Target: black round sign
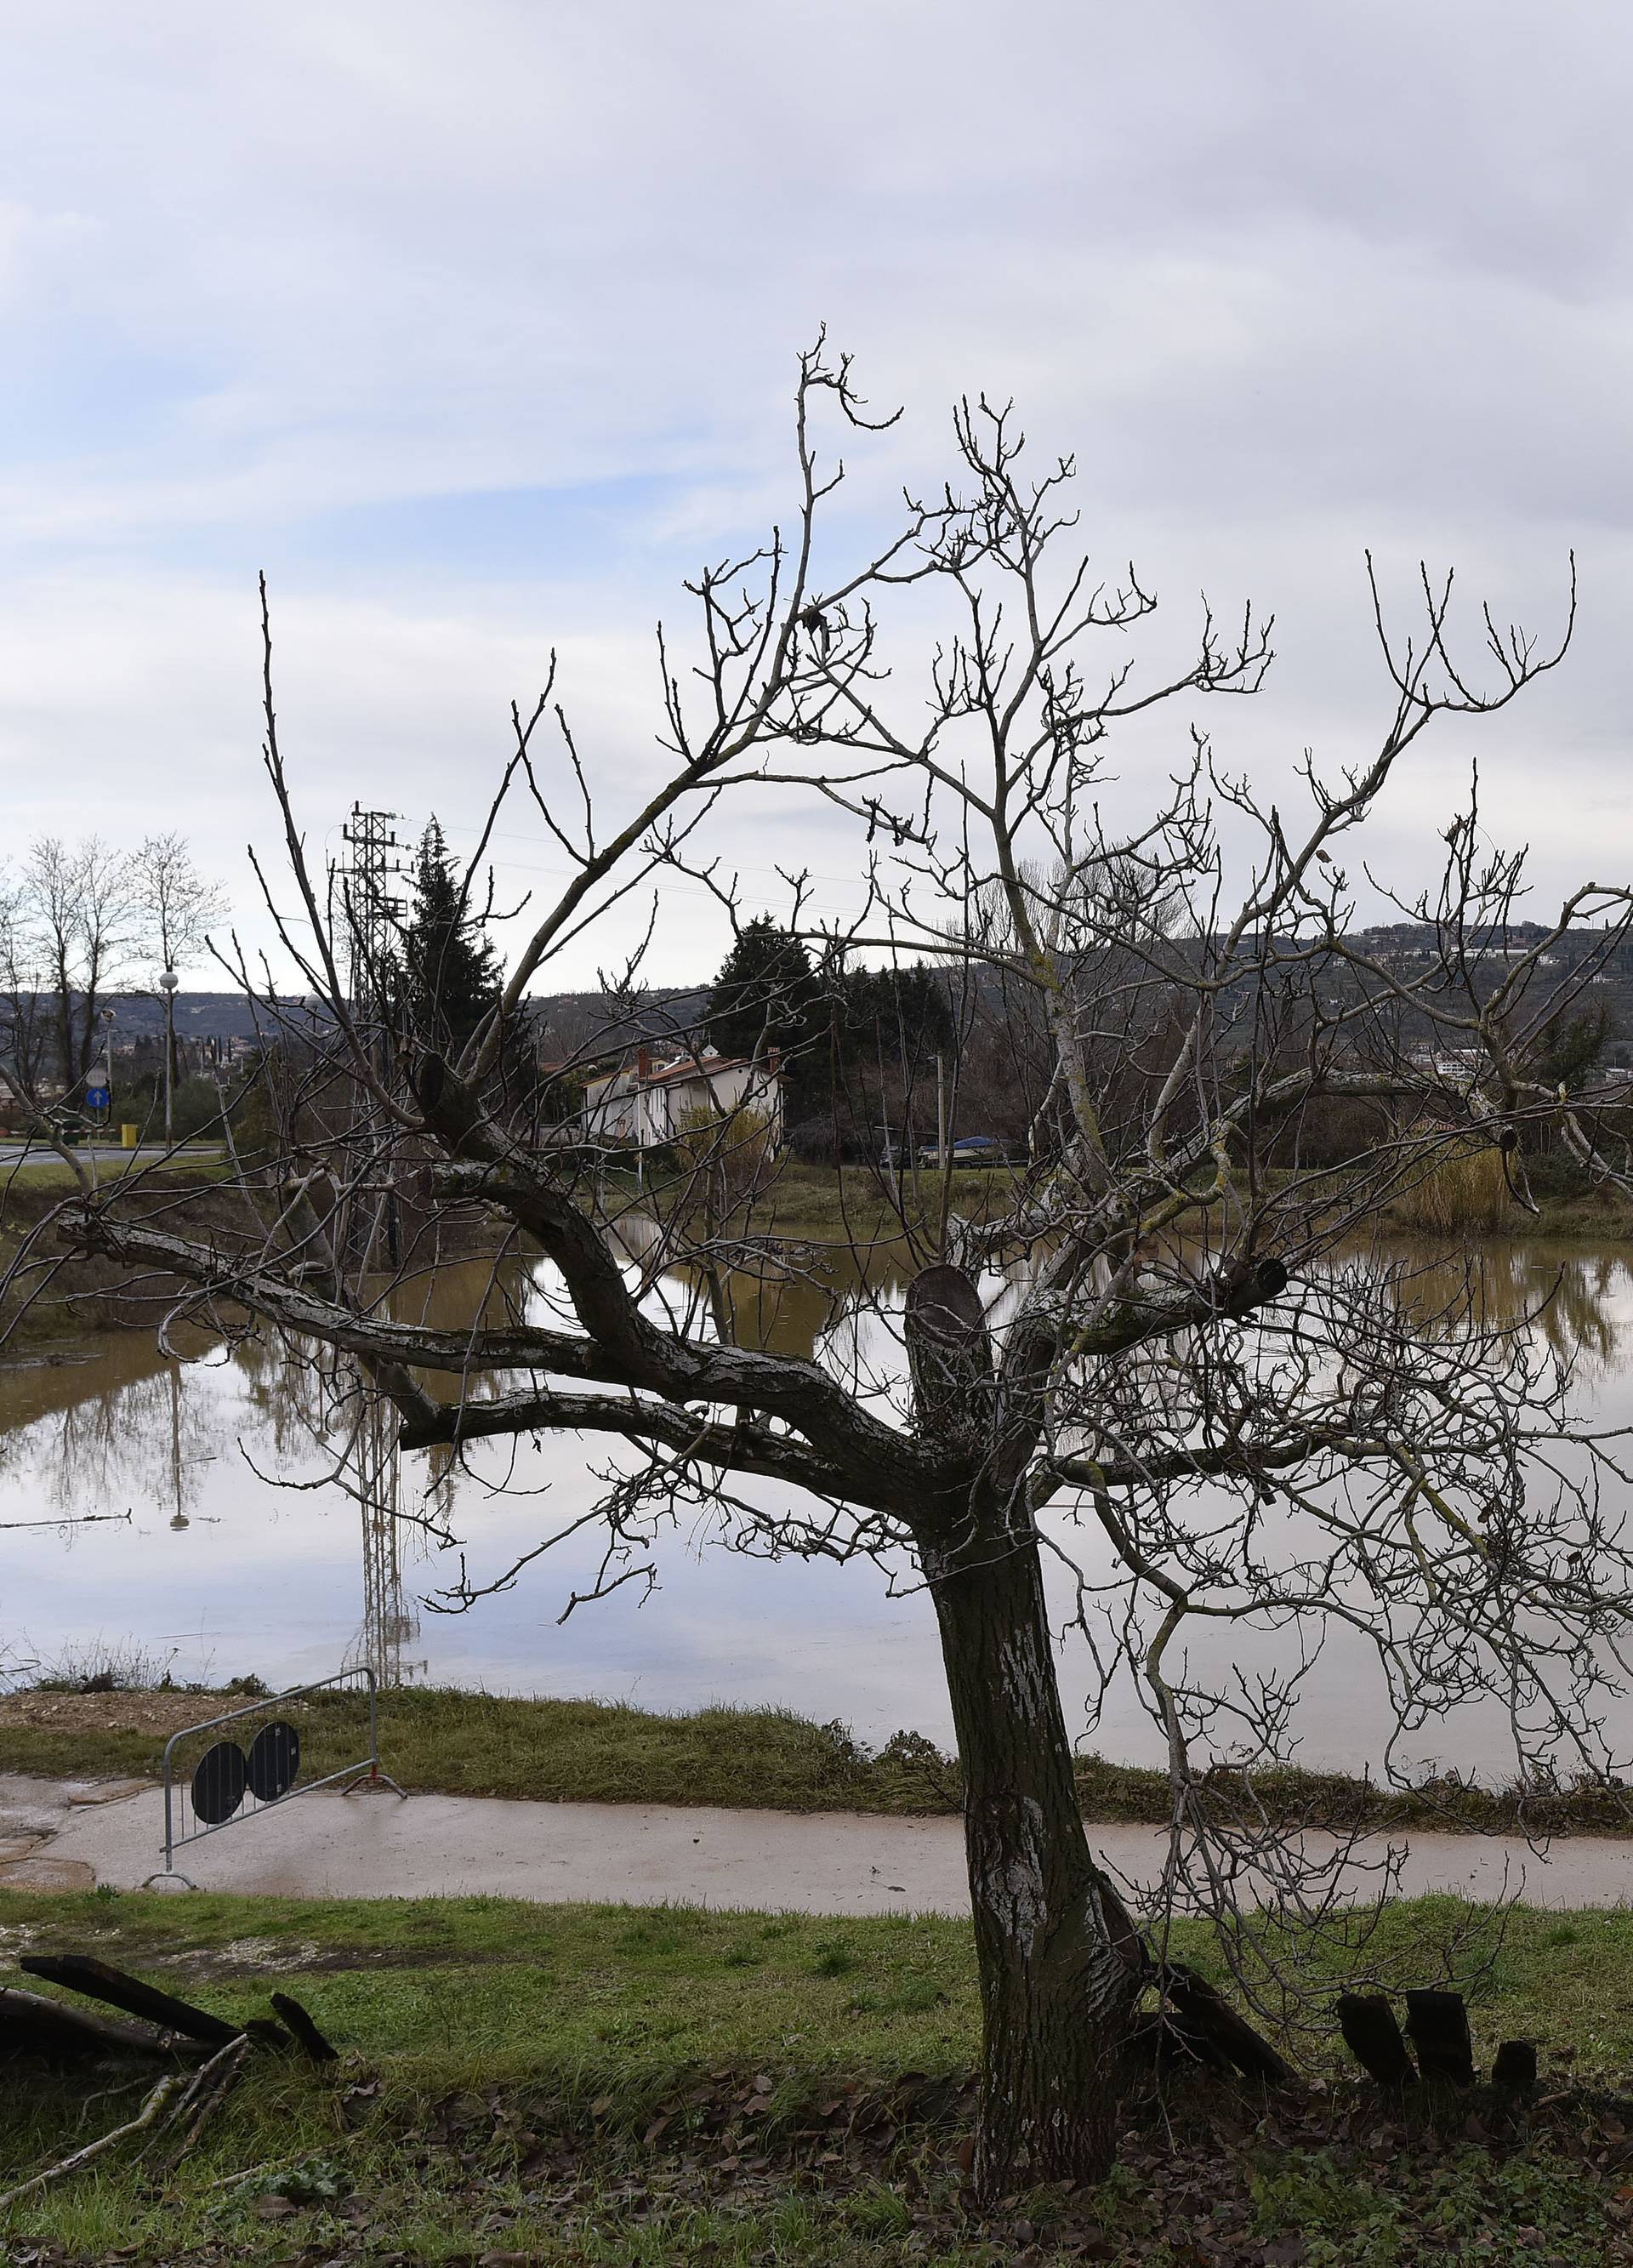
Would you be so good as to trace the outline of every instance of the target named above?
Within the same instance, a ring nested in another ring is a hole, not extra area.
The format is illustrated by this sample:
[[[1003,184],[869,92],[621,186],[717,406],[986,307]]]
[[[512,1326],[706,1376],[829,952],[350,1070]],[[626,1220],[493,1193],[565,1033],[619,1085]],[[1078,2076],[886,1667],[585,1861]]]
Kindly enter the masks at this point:
[[[241,1802],[246,1790],[246,1765],[242,1752],[231,1742],[219,1742],[206,1752],[195,1770],[191,1786],[193,1808],[197,1818],[212,1826],[227,1821]]]
[[[300,1743],[297,1728],[283,1720],[274,1720],[265,1725],[257,1734],[248,1751],[246,1771],[248,1787],[261,1803],[276,1801],[288,1791],[299,1771]]]

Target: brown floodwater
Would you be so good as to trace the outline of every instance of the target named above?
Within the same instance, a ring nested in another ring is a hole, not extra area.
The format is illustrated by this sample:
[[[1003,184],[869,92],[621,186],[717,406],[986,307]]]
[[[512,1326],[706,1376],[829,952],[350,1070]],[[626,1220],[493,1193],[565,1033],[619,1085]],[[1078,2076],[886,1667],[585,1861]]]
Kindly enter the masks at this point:
[[[0,1669],[96,1664],[105,1654],[213,1682],[253,1671],[276,1684],[325,1675],[355,1655],[364,1631],[364,1520],[333,1466],[353,1422],[318,1366],[257,1338],[231,1347],[196,1337],[184,1363],[166,1360],[149,1333],[63,1334],[53,1361],[0,1359]],[[945,1741],[950,1729],[931,1612],[908,1564],[766,1558],[722,1546],[709,1521],[684,1506],[636,1558],[657,1571],[562,1617],[570,1599],[596,1587],[604,1540],[590,1525],[463,1614],[434,1610],[464,1564],[474,1582],[490,1582],[541,1540],[589,1513],[622,1453],[604,1439],[477,1444],[460,1471],[429,1456],[403,1458],[398,1485],[402,1622],[395,1633],[405,1677],[499,1690],[607,1697],[664,1709],[724,1702],[785,1705],[819,1719],[842,1719],[872,1741],[908,1726]],[[1495,1314],[1537,1313],[1536,1329],[1576,1363],[1575,1406],[1608,1422],[1633,1424],[1633,1251],[1538,1242],[1490,1246],[1480,1256],[1481,1292]],[[742,1278],[725,1285],[739,1337],[887,1380],[901,1285],[880,1263],[867,1283],[852,1269],[770,1289]],[[1301,1760],[1351,1770],[1379,1763],[1386,1722],[1363,1655],[1335,1640],[1300,1703]],[[1131,1689],[1114,1688],[1090,1734],[1086,1661],[1076,1637],[1063,1644],[1063,1683],[1074,1727],[1106,1755],[1155,1761],[1160,1743]],[[526,1268],[508,1264],[496,1286],[484,1263],[450,1270],[400,1297],[401,1311],[446,1322],[467,1319],[486,1298],[526,1307],[537,1297]],[[1424,1730],[1406,1761],[1501,1771],[1505,1758],[1501,1724],[1476,1707]],[[1235,1628],[1230,1668],[1284,1668],[1285,1634]],[[702,1297],[698,1287],[671,1274],[651,1286],[651,1301],[680,1311]],[[776,1509],[789,1493],[756,1483],[744,1492]],[[56,1526],[94,1513],[114,1521]]]

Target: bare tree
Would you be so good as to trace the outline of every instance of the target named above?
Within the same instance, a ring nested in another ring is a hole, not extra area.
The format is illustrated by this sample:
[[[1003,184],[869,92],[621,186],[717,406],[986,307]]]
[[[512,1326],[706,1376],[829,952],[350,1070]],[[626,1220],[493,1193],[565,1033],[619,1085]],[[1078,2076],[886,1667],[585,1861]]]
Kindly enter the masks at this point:
[[[137,937],[129,857],[92,835],[70,846],[55,837],[41,837],[31,846],[23,869],[23,883],[39,965],[51,1004],[57,1075],[68,1092],[87,1078],[99,1039],[101,1013],[107,997],[128,968]]]
[[[824,508],[842,475],[818,457],[817,413],[869,428],[848,366],[817,347],[798,370],[793,529],[699,575],[694,654],[660,637],[663,784],[633,799],[581,749],[547,689],[514,730],[476,857],[508,792],[529,796],[573,872],[514,960],[496,1007],[454,1061],[369,1026],[303,854],[266,666],[266,758],[302,921],[276,916],[359,1102],[357,1139],[329,1145],[327,1203],[270,1206],[241,1240],[189,1241],[125,1182],[63,1216],[77,1243],[187,1280],[193,1308],[347,1352],[400,1415],[402,1447],[465,1456],[484,1438],[561,1432],[615,1445],[600,1508],[607,1550],[594,1596],[648,1575],[663,1524],[703,1519],[734,1549],[905,1568],[934,1603],[959,1747],[985,2029],[977,2177],[985,2188],[1102,2175],[1112,2158],[1124,2049],[1165,1956],[1165,1917],[1188,1902],[1239,1926],[1255,1890],[1297,1915],[1331,1908],[1330,1862],[1267,1826],[1253,1771],[1286,1754],[1295,1703],[1330,1626],[1365,1640],[1407,1727],[1479,1690],[1502,1695],[1522,1767],[1568,1749],[1585,1770],[1605,1764],[1598,1726],[1629,1596],[1615,1444],[1571,1429],[1558,1359],[1538,1333],[1350,1256],[1394,1194],[1475,1139],[1512,1154],[1519,1125],[1550,1118],[1593,1171],[1627,1182],[1627,1162],[1572,1100],[1532,1077],[1533,1038],[1561,1008],[1555,942],[1592,924],[1607,951],[1627,932],[1628,891],[1584,888],[1525,951],[1504,943],[1522,878],[1465,817],[1449,829],[1445,875],[1410,904],[1432,948],[1409,966],[1360,948],[1344,862],[1396,771],[1436,717],[1498,711],[1562,656],[1485,620],[1483,686],[1453,652],[1449,585],[1422,584],[1420,628],[1401,643],[1376,605],[1387,696],[1375,755],[1335,783],[1307,770],[1301,821],[1216,766],[1195,712],[1262,681],[1269,630],[1249,613],[1229,637],[1206,613],[1190,663],[1151,684],[1134,678],[1129,637],[1156,603],[1136,577],[1099,585],[1073,546],[1067,460],[1029,480],[1011,414],[966,401],[954,417],[960,488],[908,504],[896,534],[852,571],[830,566]],[[509,1110],[497,1070],[529,990],[587,930],[629,951],[614,998],[637,981],[642,898],[679,876],[738,902],[709,833],[722,808],[749,799],[762,830],[816,797],[856,823],[868,902],[854,922],[823,924],[793,873],[787,921],[829,953],[937,955],[1028,998],[1050,1055],[1030,1160],[990,1219],[939,1202],[902,1224],[915,1272],[904,1302],[863,1277],[872,1319],[801,1360],[738,1331],[723,1272],[775,1293],[809,1258],[756,1230],[759,1167],[712,1203],[658,1191],[637,1204],[570,1139],[530,1140]],[[1075,1620],[1106,1683],[1131,1675],[1164,1736],[1173,1797],[1166,1860],[1139,1921],[1089,1845],[1077,1803],[1050,1616]],[[500,1270],[468,1328],[404,1320],[436,1224],[476,1204],[541,1255],[526,1302]],[[1142,823],[1113,831],[1099,800],[1108,736],[1164,703],[1190,727]],[[391,1282],[351,1263],[341,1220],[395,1170],[424,1200]],[[1272,1166],[1264,1136],[1337,1097],[1378,1106],[1342,1171]],[[1254,1683],[1198,1666],[1195,1636],[1269,1626],[1289,1634],[1291,1671]],[[891,608],[908,584],[945,602],[941,637],[915,666],[891,652]],[[553,1536],[514,1567],[451,1588],[454,1609],[536,1570]]]
[[[178,969],[207,950],[210,931],[226,915],[226,900],[220,886],[200,873],[187,838],[174,831],[146,837],[130,858],[131,898],[139,921],[141,950],[156,963],[156,972]]]
[[[173,1141],[173,1096],[178,1071],[173,999],[179,967],[208,947],[210,929],[224,917],[227,903],[220,887],[199,873],[186,837],[172,832],[146,837],[130,860],[131,892],[143,951],[157,962],[156,977],[163,994],[165,1014],[165,1139],[167,1147]]]
[[[20,1094],[36,1094],[47,1064],[51,1040],[50,1021],[40,958],[40,942],[33,919],[30,893],[23,880],[11,873],[0,873],[0,1064],[8,1066]]]

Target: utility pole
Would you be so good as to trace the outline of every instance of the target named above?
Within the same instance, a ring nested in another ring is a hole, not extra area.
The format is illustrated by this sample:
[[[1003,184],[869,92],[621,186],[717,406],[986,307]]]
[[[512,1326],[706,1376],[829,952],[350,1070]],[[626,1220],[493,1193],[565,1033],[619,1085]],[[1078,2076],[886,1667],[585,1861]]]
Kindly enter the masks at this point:
[[[405,1610],[400,1559],[400,1462],[394,1425],[354,1366],[351,1382],[363,1404],[349,1459],[362,1519],[364,1615],[358,1650],[385,1687],[402,1683],[402,1644],[417,1626]],[[383,1083],[392,1076],[388,1028],[392,1000],[392,952],[403,907],[391,885],[404,871],[399,854],[406,848],[393,831],[399,814],[355,805],[342,836],[351,856],[340,878],[349,934],[350,1010],[362,1033],[374,1026],[374,1066]],[[357,1105],[342,1138],[351,1155],[349,1172],[336,1176],[346,1193],[336,1254],[344,1269],[364,1275],[374,1265],[383,1227],[389,1261],[398,1256],[395,1189],[359,1169],[374,1151],[366,1089],[356,1084]]]
[[[386,810],[366,809],[354,802],[349,820],[341,832],[352,856],[341,878],[350,944],[350,990],[352,1011],[362,1018],[385,1006],[386,970],[391,939],[402,901],[392,894],[388,884],[405,871],[395,854],[406,848],[391,829],[401,814]]]
[[[175,968],[167,966],[161,974],[158,981],[164,995],[166,1017],[164,1138],[166,1151],[173,1147],[173,1093],[175,1057],[174,997],[179,980]]]
[[[402,901],[389,887],[405,871],[397,855],[406,848],[392,830],[400,814],[354,805],[342,836],[352,855],[339,874],[350,945],[349,986],[351,1013],[362,1031],[374,1026],[373,1065],[382,1083],[390,1079],[392,1070],[388,1028],[392,1000],[392,948],[402,910]],[[387,1190],[362,1219],[353,1198],[347,1197],[343,1243],[364,1271],[371,1265],[383,1228],[390,1260],[396,1259],[397,1217],[394,1192]],[[359,1111],[346,1137],[348,1149],[368,1148],[366,1094],[358,1087]]]
[[[87,1080],[87,1093],[95,1090],[104,1100],[97,1108],[108,1112],[112,1094],[113,1029],[115,1011],[110,1006],[105,1006],[98,1013],[102,1030],[101,1044],[102,1060],[99,1067],[93,1067]],[[93,1123],[88,1126],[86,1147],[92,1186],[99,1187],[96,1134],[99,1130]]]

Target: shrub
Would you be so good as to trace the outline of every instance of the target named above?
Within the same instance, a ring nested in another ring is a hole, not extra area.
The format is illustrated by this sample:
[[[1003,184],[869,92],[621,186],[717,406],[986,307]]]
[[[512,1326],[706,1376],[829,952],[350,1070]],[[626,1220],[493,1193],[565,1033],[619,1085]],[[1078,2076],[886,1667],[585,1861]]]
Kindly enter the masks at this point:
[[[1503,1155],[1494,1145],[1472,1144],[1441,1156],[1403,1193],[1394,1208],[1397,1218],[1406,1227],[1426,1233],[1449,1235],[1504,1226],[1510,1217],[1512,1202]]]

